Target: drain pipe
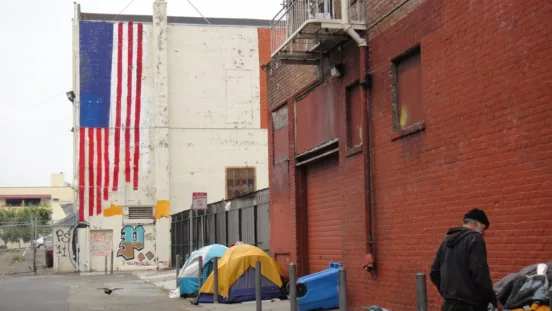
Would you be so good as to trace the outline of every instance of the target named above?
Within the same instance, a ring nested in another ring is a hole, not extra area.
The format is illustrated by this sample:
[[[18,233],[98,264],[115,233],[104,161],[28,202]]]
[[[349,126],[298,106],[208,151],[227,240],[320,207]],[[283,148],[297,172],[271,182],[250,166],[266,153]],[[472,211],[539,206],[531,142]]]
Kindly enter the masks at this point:
[[[375,274],[375,263],[373,239],[374,234],[372,205],[373,201],[372,192],[373,188],[372,185],[370,153],[371,141],[369,127],[369,113],[367,101],[367,89],[371,83],[367,79],[367,40],[363,38],[355,31],[350,23],[349,16],[349,0],[341,0],[342,24],[343,30],[359,45],[359,68],[360,66],[359,79],[361,82],[360,96],[362,116],[363,159],[364,165],[363,175],[365,194],[365,226],[367,230],[366,252],[363,264],[365,270],[373,275]]]
[[[367,47],[367,41],[358,34],[352,27],[349,20],[349,0],[341,0],[341,9],[342,13],[341,15],[342,27],[345,32],[357,43],[359,47]]]

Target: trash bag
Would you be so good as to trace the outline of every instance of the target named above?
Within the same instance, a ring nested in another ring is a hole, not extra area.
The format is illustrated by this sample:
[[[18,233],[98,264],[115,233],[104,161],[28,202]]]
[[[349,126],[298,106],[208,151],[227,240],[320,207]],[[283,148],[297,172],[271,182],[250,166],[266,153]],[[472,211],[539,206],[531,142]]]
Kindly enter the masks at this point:
[[[368,311],[391,311],[389,310],[376,305],[373,305],[367,308]]]

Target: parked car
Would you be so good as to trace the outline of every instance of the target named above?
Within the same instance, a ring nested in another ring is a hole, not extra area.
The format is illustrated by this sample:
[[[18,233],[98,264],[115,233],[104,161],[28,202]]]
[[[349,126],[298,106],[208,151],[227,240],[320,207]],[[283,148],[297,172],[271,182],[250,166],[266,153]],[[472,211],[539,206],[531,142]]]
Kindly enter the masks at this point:
[[[36,246],[37,248],[44,247],[48,248],[53,248],[53,238],[51,234],[44,237],[45,236],[42,236],[37,239],[33,241],[32,240],[32,245]]]

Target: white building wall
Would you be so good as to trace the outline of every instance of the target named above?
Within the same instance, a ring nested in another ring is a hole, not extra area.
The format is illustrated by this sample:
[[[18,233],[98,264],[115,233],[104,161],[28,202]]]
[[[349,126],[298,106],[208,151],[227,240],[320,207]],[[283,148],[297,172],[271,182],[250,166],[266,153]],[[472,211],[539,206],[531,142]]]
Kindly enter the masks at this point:
[[[193,192],[207,192],[209,203],[225,199],[225,167],[256,167],[256,189],[268,188],[268,163],[267,130],[260,127],[260,74],[258,33],[256,27],[224,26],[169,25],[168,30],[170,129],[171,174],[170,178],[171,196],[171,215],[190,208]]]
[[[114,138],[116,128],[113,124],[113,110],[110,117],[109,140],[109,165],[119,164],[119,187],[115,190],[109,185],[107,198],[102,195],[100,213],[94,208],[93,215],[89,215],[90,185],[80,189],[77,201],[85,210],[84,220],[90,227],[78,230],[79,261],[71,263],[74,270],[78,264],[81,271],[103,271],[104,261],[110,247],[115,253],[114,270],[161,269],[168,267],[171,253],[170,215],[191,207],[193,192],[208,192],[209,203],[225,198],[225,167],[256,167],[256,189],[268,188],[268,169],[267,130],[260,127],[260,70],[257,28],[229,26],[219,27],[182,24],[166,24],[166,1],[158,0],[153,4],[153,23],[142,23],[144,44],[143,53],[140,134],[140,145],[131,144],[131,149],[139,149],[139,184],[137,188],[125,179],[124,140],[121,138],[121,157],[117,163],[112,155],[115,147]],[[79,118],[82,106],[80,85],[83,78],[82,56],[75,55],[74,89],[76,96],[74,105],[76,110],[75,126],[77,134],[81,126]],[[126,218],[124,211],[132,205],[154,206],[152,218],[132,221]],[[89,183],[91,172],[98,177],[97,156],[94,169],[90,170],[87,161],[84,170],[80,169],[80,138],[76,138],[75,181],[83,174],[85,183]],[[74,26],[74,51],[79,52],[80,33],[79,9],[77,5]],[[111,108],[116,104],[115,85],[111,89]],[[89,156],[88,139],[84,157]],[[110,79],[118,75],[115,67]],[[61,267],[71,267],[66,261]],[[126,86],[123,82],[123,97]],[[132,69],[135,76],[136,65]],[[114,44],[114,56],[117,48]]]

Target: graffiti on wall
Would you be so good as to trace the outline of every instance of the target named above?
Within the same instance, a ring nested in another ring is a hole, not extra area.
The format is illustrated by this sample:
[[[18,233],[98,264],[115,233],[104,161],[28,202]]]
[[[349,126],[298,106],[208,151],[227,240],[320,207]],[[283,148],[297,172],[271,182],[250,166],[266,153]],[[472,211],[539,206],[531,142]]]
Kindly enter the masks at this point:
[[[154,258],[154,254],[150,251],[145,252],[144,250],[146,241],[153,241],[156,237],[151,233],[146,233],[144,227],[141,225],[134,226],[127,225],[122,228],[121,233],[121,240],[117,254],[118,257],[122,257],[126,260],[132,260],[136,258],[139,261],[132,264],[137,265],[145,265],[144,260],[150,261]]]
[[[56,243],[55,248],[55,254],[58,256],[64,257],[68,257],[69,255],[70,249],[70,245],[71,235],[70,237],[71,229],[70,231],[68,227],[67,229],[57,229],[55,232]]]
[[[91,252],[92,256],[110,256],[112,248],[113,243],[112,239],[112,235],[110,231],[101,231],[97,232],[91,232]]]
[[[77,240],[78,242],[77,232],[76,227],[77,229],[78,224],[77,224],[71,227],[59,227],[54,230],[53,235],[53,239],[54,255],[58,260],[58,265],[60,265],[59,259],[64,262],[69,261],[73,267],[77,267],[77,260],[76,256],[77,252]],[[78,223],[81,224],[85,223]]]
[[[154,241],[155,239],[155,235],[152,233],[146,233],[145,235],[145,239],[149,241]]]

